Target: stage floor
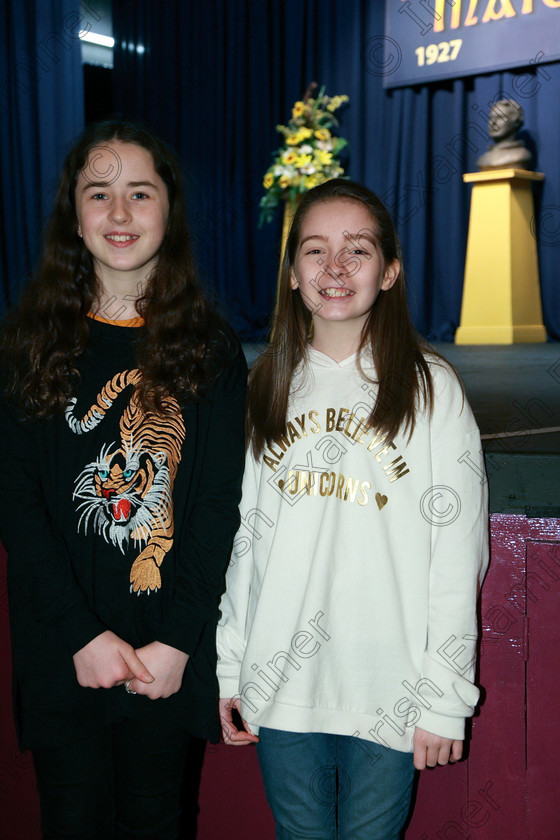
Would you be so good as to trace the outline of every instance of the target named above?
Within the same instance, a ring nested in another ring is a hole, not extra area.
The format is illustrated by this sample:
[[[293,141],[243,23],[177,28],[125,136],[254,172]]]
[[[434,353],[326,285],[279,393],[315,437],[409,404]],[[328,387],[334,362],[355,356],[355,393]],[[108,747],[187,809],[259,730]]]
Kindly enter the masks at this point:
[[[484,451],[560,453],[560,343],[541,344],[491,345],[470,345],[438,344],[434,345],[459,371],[484,440]],[[509,436],[494,439],[490,436],[505,433]]]
[[[530,517],[560,517],[560,343],[506,345],[467,345],[439,344],[436,348],[454,364],[463,379],[468,398],[480,427],[489,483],[490,513],[524,514]]]

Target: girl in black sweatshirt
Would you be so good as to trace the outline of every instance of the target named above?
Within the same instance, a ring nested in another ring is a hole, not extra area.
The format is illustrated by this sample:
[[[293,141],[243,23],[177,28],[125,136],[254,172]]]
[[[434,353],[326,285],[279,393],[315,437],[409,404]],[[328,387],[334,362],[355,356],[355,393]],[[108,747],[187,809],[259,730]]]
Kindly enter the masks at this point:
[[[147,130],[131,123],[109,122],[89,127],[70,152],[64,166],[38,272],[3,327],[3,396],[0,414],[1,477],[0,536],[7,550],[17,724],[21,747],[32,749],[38,777],[44,838],[177,838],[182,768],[192,735],[220,740],[215,669],[215,628],[225,568],[236,527],[244,451],[243,413],[246,367],[237,339],[208,303],[196,276],[185,215],[179,165],[170,150]]]

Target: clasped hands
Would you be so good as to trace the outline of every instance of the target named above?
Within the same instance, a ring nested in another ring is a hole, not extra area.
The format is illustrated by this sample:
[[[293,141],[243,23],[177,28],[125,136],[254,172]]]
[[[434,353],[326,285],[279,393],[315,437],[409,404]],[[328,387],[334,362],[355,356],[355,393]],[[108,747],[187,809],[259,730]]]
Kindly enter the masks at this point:
[[[184,672],[188,659],[187,654],[175,648],[160,642],[154,641],[136,650],[130,645],[111,631],[107,630],[96,637],[76,653],[73,658],[78,683],[83,687],[96,688],[110,688],[130,681],[129,688],[137,694],[141,694],[153,699],[166,698],[177,692],[181,686]]]

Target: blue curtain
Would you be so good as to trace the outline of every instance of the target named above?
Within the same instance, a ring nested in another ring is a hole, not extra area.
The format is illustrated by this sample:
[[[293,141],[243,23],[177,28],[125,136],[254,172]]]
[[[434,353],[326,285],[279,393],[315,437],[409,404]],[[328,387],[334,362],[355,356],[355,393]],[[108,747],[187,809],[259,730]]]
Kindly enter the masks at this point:
[[[79,34],[85,19],[79,13],[79,0],[5,0],[0,6],[0,305],[2,309],[16,298],[20,286],[29,276],[39,253],[42,227],[51,207],[60,168],[70,142],[83,126],[83,89]]]
[[[121,0],[114,4],[115,56],[115,100],[120,113],[146,121],[176,147],[185,161],[192,227],[203,274],[215,289],[234,325],[246,340],[261,337],[273,304],[281,220],[258,230],[258,208],[263,176],[281,139],[274,126],[289,119],[292,106],[313,79],[326,87],[329,95],[348,93],[351,103],[340,113],[340,133],[350,141],[347,172],[383,197],[396,218],[403,245],[412,315],[419,330],[431,339],[451,341],[459,323],[471,189],[462,183],[462,173],[477,170],[476,160],[488,145],[486,129],[490,104],[497,94],[519,100],[525,110],[526,137],[535,152],[536,168],[547,175],[536,196],[537,216],[533,225],[538,242],[545,323],[552,338],[560,338],[560,292],[558,260],[560,253],[560,157],[557,152],[560,123],[560,63],[536,64],[519,72],[530,76],[520,86],[519,75],[507,72],[390,91],[383,89],[383,73],[391,70],[382,64],[376,45],[384,32],[384,3],[365,0],[207,0],[203,3],[148,0]]]

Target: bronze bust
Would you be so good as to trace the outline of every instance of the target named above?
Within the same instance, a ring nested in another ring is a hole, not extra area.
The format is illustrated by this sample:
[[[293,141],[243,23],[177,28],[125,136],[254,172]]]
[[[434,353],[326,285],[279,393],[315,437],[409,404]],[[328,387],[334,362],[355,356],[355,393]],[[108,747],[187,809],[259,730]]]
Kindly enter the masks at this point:
[[[527,169],[531,166],[532,155],[521,140],[515,138],[524,121],[524,115],[522,107],[515,100],[503,99],[493,105],[490,112],[488,127],[489,134],[494,142],[482,156],[477,160],[477,164],[481,170],[486,170],[506,168],[516,168]]]

